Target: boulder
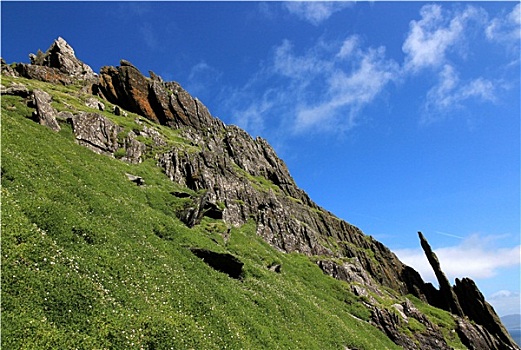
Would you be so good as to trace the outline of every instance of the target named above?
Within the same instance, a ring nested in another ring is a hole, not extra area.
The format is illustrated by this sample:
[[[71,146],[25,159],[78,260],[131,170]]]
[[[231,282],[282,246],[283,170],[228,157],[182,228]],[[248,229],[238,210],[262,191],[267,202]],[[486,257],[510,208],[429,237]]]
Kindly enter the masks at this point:
[[[56,132],[60,130],[60,127],[56,119],[57,112],[51,105],[52,98],[48,93],[37,89],[34,89],[32,97],[32,104],[36,110],[33,113],[33,117],[42,125],[44,125],[48,127],[52,130]]]
[[[114,152],[119,148],[118,141],[118,135],[123,129],[108,119],[97,113],[89,112],[82,112],[71,118],[72,128],[78,143],[87,147],[97,153],[113,155]]]
[[[31,93],[28,89],[24,84],[18,83],[13,82],[7,87],[0,85],[0,94],[5,95],[11,95],[18,96],[24,98],[25,98],[29,97]]]
[[[127,173],[126,175],[129,181],[133,182],[134,183],[139,186],[143,186],[145,184],[145,180],[142,177],[130,174]]]

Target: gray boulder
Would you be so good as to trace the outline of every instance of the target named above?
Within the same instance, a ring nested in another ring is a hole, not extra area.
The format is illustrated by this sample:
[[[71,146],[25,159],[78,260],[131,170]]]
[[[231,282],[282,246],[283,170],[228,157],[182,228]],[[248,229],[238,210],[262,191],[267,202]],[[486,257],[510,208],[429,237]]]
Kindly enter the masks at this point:
[[[43,91],[37,89],[33,91],[32,100],[32,104],[36,110],[33,113],[33,117],[38,120],[39,123],[48,127],[54,131],[59,131],[60,127],[56,119],[57,112],[51,105],[52,98],[49,94]]]
[[[123,129],[108,119],[97,113],[89,112],[82,112],[71,118],[72,128],[78,143],[87,147],[99,154],[107,154],[112,155],[119,148],[118,141],[118,133],[122,131]]]

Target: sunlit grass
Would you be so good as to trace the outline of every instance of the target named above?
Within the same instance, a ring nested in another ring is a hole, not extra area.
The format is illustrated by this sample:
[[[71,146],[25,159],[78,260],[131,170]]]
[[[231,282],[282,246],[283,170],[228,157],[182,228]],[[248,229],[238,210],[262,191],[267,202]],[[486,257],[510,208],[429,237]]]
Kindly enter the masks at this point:
[[[8,349],[74,348],[87,349],[262,349],[342,349],[346,346],[361,349],[397,348],[385,335],[367,322],[370,313],[351,292],[347,284],[328,277],[306,257],[298,254],[284,254],[272,248],[256,235],[254,222],[231,230],[229,240],[225,243],[220,234],[229,228],[221,221],[207,219],[190,230],[178,220],[175,214],[189,200],[175,197],[170,193],[182,191],[193,194],[190,190],[169,181],[151,158],[138,165],[130,165],[113,158],[102,156],[76,144],[70,128],[63,124],[62,131],[55,133],[29,119],[31,111],[20,98],[2,96],[2,347]],[[195,246],[233,254],[244,263],[244,278],[238,281],[212,269],[186,249]],[[145,178],[146,186],[137,186],[126,178],[126,172]],[[270,271],[267,267],[274,263],[282,265],[281,274]],[[61,87],[55,92],[70,94],[67,87]]]

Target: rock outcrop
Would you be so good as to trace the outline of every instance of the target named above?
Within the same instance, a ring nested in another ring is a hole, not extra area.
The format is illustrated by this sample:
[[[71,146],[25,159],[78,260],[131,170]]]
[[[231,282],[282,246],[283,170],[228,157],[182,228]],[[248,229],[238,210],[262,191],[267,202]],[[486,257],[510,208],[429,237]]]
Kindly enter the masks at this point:
[[[62,73],[75,78],[86,80],[95,78],[95,75],[91,67],[76,58],[74,50],[62,37],[57,38],[44,54],[39,50],[36,55],[34,54],[30,54],[31,65],[36,66],[40,66],[54,68]]]

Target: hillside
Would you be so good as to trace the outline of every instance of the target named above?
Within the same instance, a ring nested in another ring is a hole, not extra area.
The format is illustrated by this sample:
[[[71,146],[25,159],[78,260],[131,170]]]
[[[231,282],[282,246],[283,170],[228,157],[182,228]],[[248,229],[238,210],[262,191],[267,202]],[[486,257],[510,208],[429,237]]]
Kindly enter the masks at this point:
[[[175,82],[166,82],[152,72],[146,77],[128,61],[122,60],[119,67],[103,67],[98,75],[74,56],[74,50],[60,37],[45,53],[31,54],[31,63],[2,64],[2,346],[10,349],[27,348],[262,349],[448,349],[453,348],[518,349],[471,279],[456,280],[456,286],[450,286],[425,238],[420,233],[420,241],[440,281],[440,288],[424,283],[418,273],[404,264],[385,246],[317,205],[295,183],[283,162],[264,139],[250,137],[246,132],[212,117],[207,108]]]

